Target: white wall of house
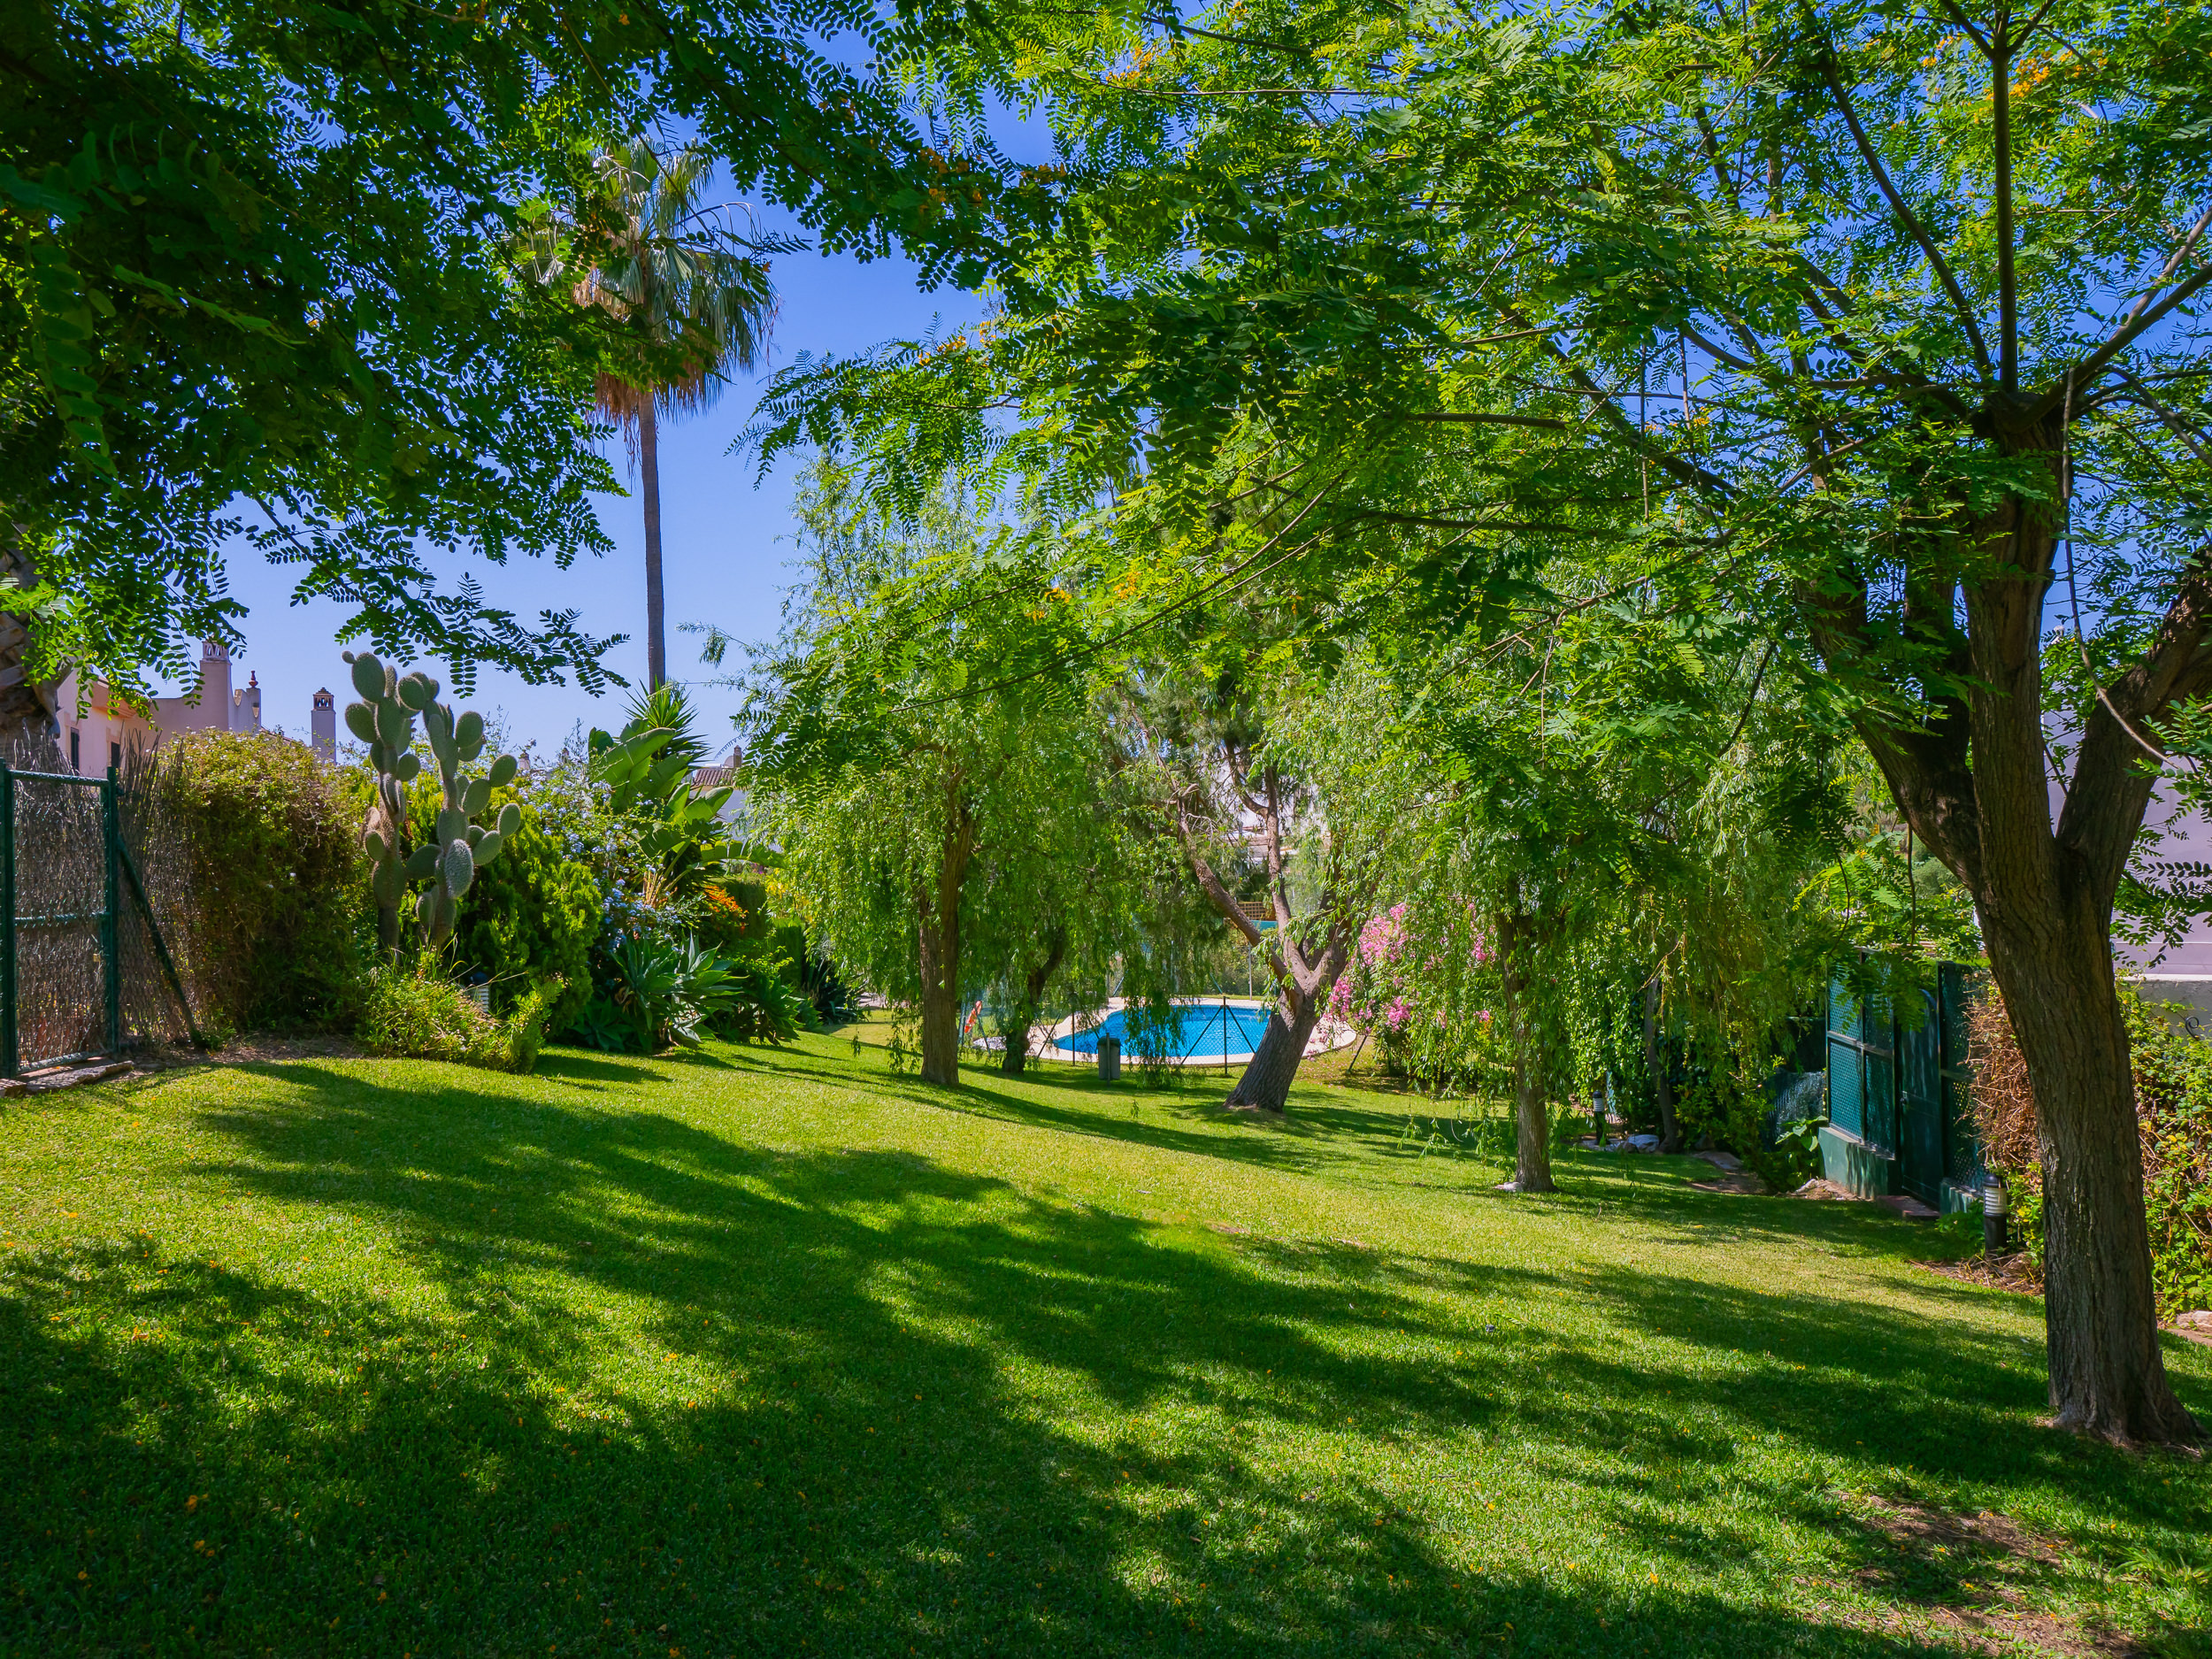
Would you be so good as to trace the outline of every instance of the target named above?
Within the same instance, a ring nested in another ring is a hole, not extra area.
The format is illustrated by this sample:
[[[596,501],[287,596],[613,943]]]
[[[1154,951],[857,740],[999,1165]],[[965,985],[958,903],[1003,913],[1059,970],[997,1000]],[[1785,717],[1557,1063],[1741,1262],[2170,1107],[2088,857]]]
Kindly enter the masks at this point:
[[[196,702],[188,697],[159,697],[148,709],[130,704],[102,681],[81,682],[73,671],[58,684],[53,699],[58,745],[68,765],[81,776],[100,776],[134,746],[152,746],[162,733],[209,729],[242,733],[262,732],[262,697],[257,677],[250,673],[246,687],[234,687],[232,659],[219,641],[204,645]]]

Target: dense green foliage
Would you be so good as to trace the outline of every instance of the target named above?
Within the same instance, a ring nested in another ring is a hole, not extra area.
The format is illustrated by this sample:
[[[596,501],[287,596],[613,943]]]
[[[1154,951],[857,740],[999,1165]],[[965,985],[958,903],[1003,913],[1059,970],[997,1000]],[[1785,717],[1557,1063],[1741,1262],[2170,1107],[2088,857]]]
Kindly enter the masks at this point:
[[[357,814],[341,773],[301,745],[251,735],[196,731],[169,740],[155,777],[171,797],[162,805],[185,830],[193,885],[190,976],[204,1005],[195,1011],[205,1031],[344,1027],[353,1015],[359,977],[373,939],[367,918],[366,866],[360,851]]]
[[[549,1016],[564,989],[559,980],[540,981],[515,1000],[503,1019],[484,1012],[461,987],[425,963],[420,968],[380,964],[369,972],[361,990],[357,1033],[365,1046],[381,1055],[444,1061],[514,1072],[531,1071],[541,1049]]]
[[[0,1643],[11,1655],[173,1647],[290,1654],[832,1652],[885,1659],[923,1652],[1294,1659],[1485,1649],[1633,1659],[1863,1659],[1939,1647],[1962,1623],[2024,1647],[2137,1644],[2184,1655],[2208,1619],[2212,1490],[2197,1468],[2046,1436],[2034,1303],[1937,1278],[1907,1260],[1939,1248],[1925,1231],[1874,1209],[1696,1193],[1699,1163],[1567,1156],[1569,1197],[1529,1203],[1494,1194],[1495,1158],[1410,1155],[1392,1102],[1305,1082],[1287,1127],[1259,1139],[1187,1089],[1129,1098],[1067,1069],[925,1095],[840,1036],[648,1060],[549,1051],[529,1079],[412,1063],[311,1060],[187,1072],[12,1107],[0,1151]],[[2212,1408],[2212,1352],[2167,1339],[2178,1386]],[[2039,1540],[2032,1555],[1986,1548],[1965,1526],[1987,1511]]]
[[[1044,188],[983,146],[948,161],[911,116],[915,91],[961,116],[987,62],[932,56],[971,21],[964,8],[923,4],[893,14],[852,0],[796,7],[755,0],[667,17],[625,0],[445,9],[403,0],[275,7],[242,0],[151,8],[126,0],[27,0],[11,7],[0,110],[0,504],[38,555],[34,679],[68,663],[133,688],[154,668],[182,675],[188,646],[235,626],[221,572],[233,534],[300,567],[299,594],[340,598],[380,650],[445,657],[464,695],[476,659],[501,662],[534,682],[571,673],[595,685],[602,649],[567,609],[522,618],[487,603],[457,556],[500,563],[520,552],[561,565],[607,548],[588,497],[615,483],[593,433],[594,389],[604,367],[646,384],[696,370],[685,340],[641,341],[529,267],[546,250],[526,230],[559,224],[565,258],[587,268],[618,228],[601,210],[591,155],[672,120],[693,128],[738,182],[789,206],[826,247],[912,253],[929,280],[977,280],[988,240],[1049,211]]]
[[[651,1051],[674,1041],[693,1047],[707,1033],[736,1040],[782,1041],[817,1016],[796,965],[804,946],[780,949],[756,861],[775,854],[739,836],[723,814],[733,787],[695,780],[709,750],[687,695],[675,685],[661,685],[634,697],[620,733],[593,730],[584,755],[567,755],[550,780],[569,846],[595,864],[603,902],[590,951],[589,995],[566,1023],[582,1041],[610,1051]]]
[[[449,955],[453,971],[465,979],[480,972],[491,977],[494,1008],[503,1014],[534,985],[557,978],[565,984],[548,1019],[549,1030],[565,1031],[590,994],[590,950],[600,927],[599,895],[588,867],[564,855],[526,787],[494,791],[492,809],[513,800],[520,810],[520,826],[506,841],[498,863],[483,872],[463,898]],[[436,803],[426,797],[411,803],[411,826],[419,836],[426,834]]]

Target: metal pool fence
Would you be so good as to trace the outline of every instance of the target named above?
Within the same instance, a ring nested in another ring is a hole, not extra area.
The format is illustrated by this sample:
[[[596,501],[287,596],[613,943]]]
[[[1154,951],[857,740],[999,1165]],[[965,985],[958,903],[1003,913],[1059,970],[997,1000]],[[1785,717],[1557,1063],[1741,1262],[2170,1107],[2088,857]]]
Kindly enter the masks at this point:
[[[1153,1025],[1122,1010],[1118,1034],[1125,1057],[1133,1064],[1171,1064],[1187,1067],[1217,1064],[1225,1071],[1256,1050],[1270,1010],[1222,999],[1210,1002],[1187,997],[1175,1002],[1175,1023],[1165,1026]],[[1042,1050],[1054,1057],[1087,1064],[1094,1063],[1099,1036],[1108,1029],[1105,1018],[1043,1041]],[[1257,1032],[1242,1017],[1249,1017]]]
[[[162,906],[146,879],[148,827],[142,803],[128,795],[113,767],[104,778],[86,778],[58,771],[25,770],[0,760],[0,1075],[14,1078],[35,1068],[120,1052],[156,1038],[196,1040],[188,996],[157,915]]]

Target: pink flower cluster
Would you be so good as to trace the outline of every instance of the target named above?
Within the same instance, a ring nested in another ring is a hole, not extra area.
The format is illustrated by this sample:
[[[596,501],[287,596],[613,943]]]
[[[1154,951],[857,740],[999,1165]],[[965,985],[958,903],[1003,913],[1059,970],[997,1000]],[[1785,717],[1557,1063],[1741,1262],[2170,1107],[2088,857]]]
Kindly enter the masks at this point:
[[[1331,991],[1329,1015],[1387,1047],[1402,1044],[1425,1010],[1429,1023],[1440,1031],[1445,1023],[1442,1009],[1432,1007],[1432,964],[1411,939],[1405,922],[1406,906],[1402,902],[1370,919],[1362,928],[1353,956]],[[1479,931],[1473,931],[1472,957],[1477,965],[1487,961],[1488,953]],[[1471,926],[1477,916],[1471,905],[1468,915]],[[1479,1017],[1487,1024],[1486,1010]]]

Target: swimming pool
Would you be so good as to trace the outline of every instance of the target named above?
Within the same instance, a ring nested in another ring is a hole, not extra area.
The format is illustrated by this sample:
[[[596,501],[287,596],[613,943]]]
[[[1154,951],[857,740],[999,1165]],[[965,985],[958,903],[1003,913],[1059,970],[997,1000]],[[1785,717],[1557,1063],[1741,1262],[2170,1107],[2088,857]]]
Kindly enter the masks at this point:
[[[1179,1028],[1171,1040],[1171,1058],[1194,1062],[1225,1058],[1233,1061],[1248,1057],[1255,1051],[1270,1019],[1270,1009],[1216,1002],[1187,1002],[1178,1007]],[[1062,1034],[1051,1039],[1053,1047],[1063,1054],[1087,1056],[1095,1055],[1100,1036],[1111,1036],[1121,1041],[1128,1054],[1128,1037],[1124,1012],[1118,1010],[1108,1015],[1100,1025],[1076,1034]]]

